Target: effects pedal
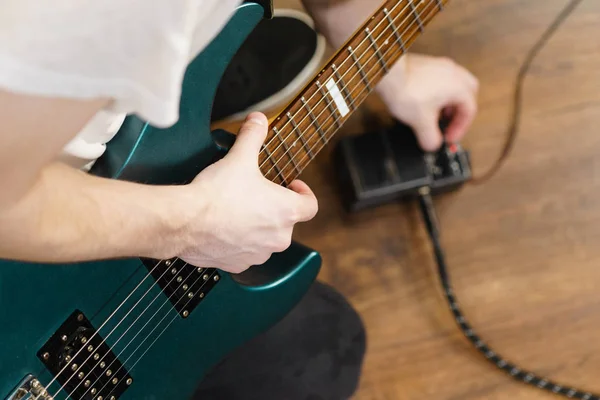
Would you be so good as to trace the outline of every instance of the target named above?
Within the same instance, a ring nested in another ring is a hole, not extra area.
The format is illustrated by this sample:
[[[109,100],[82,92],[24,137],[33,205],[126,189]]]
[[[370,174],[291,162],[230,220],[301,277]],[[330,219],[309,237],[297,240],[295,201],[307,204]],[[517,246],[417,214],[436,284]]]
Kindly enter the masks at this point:
[[[421,150],[411,128],[401,123],[397,123],[391,127],[380,130],[342,138],[335,148],[334,157],[341,194],[344,204],[349,211],[355,211],[406,198],[415,198],[422,187],[429,187],[432,195],[455,190],[471,179],[471,167],[469,153],[458,144],[445,144],[436,152],[428,153]]]

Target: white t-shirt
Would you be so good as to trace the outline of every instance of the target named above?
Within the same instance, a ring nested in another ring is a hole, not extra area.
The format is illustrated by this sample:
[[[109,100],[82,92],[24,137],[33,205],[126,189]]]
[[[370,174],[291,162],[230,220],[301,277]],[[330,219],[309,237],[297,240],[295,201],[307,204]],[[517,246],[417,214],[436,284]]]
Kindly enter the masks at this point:
[[[111,105],[97,114],[81,132],[64,149],[63,159],[78,168],[87,169],[105,151],[105,144],[115,135],[126,114],[135,113],[153,125],[161,127],[169,126],[177,121],[182,80],[187,65],[218,33],[230,18],[242,0],[54,0],[50,1],[28,0],[0,0],[0,87],[13,92],[84,99],[98,97],[108,97],[114,99]]]

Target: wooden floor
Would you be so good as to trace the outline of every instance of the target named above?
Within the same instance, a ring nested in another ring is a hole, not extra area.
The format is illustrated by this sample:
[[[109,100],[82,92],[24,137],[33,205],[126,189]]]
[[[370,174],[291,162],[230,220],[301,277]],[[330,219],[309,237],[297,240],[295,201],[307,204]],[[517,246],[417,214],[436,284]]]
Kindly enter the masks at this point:
[[[496,177],[481,186],[471,185],[454,194],[436,200],[451,272],[459,302],[479,333],[503,356],[560,382],[600,393],[600,1],[587,0],[561,29],[537,59],[526,81],[522,124],[514,153]],[[440,292],[427,239],[415,206],[394,204],[352,216],[343,212],[335,187],[329,155],[326,151],[306,171],[302,177],[312,186],[320,200],[320,211],[316,219],[297,228],[294,238],[322,252],[324,262],[320,279],[333,285],[346,296],[363,317],[368,333],[368,350],[357,400],[441,399],[456,400],[479,399],[553,399],[553,395],[516,383],[492,367],[466,342],[453,323]],[[476,174],[484,172],[496,156],[504,139],[515,75],[526,52],[567,1],[563,0],[453,0],[413,49],[420,52],[450,56],[473,71],[481,81],[480,112],[465,144],[472,152]],[[362,132],[360,115],[348,123],[343,134]],[[374,97],[365,109],[375,111],[381,107]],[[295,0],[275,0],[276,6],[296,5]]]

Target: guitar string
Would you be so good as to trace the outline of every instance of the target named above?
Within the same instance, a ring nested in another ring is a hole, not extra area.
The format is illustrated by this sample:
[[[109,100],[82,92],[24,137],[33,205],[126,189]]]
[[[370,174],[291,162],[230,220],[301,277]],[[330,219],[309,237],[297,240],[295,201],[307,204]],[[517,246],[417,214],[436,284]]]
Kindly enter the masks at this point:
[[[168,267],[159,278],[155,282],[134,305],[109,333],[98,345],[99,347],[106,342],[106,341],[118,327],[129,315],[146,296],[158,282],[169,270]],[[84,345],[67,363],[63,368],[48,385],[49,386],[73,363],[74,363],[77,356],[83,352],[86,347]],[[95,333],[86,341],[90,342],[100,331],[100,329],[106,325],[118,309],[117,308],[107,319]],[[67,384],[79,371],[86,362],[93,356],[91,354],[74,372],[74,374],[69,378],[67,380],[63,386]],[[151,273],[150,272],[130,294],[128,297],[129,298]],[[153,271],[159,266],[161,261],[151,270]],[[127,298],[120,304],[124,304],[127,300]]]
[[[138,331],[122,350],[116,355],[114,360],[106,368],[107,372],[113,364],[119,360],[119,358],[123,353],[153,319],[159,311],[163,308],[165,304],[169,303],[171,299],[182,286],[185,285],[187,280],[197,269],[194,269],[180,284],[177,288],[148,320]],[[187,294],[191,291],[193,287],[201,278],[205,274],[201,274],[189,287],[189,289],[185,289],[182,298],[185,298]],[[92,390],[103,374],[101,374],[86,391],[81,397],[85,396],[88,391]],[[111,348],[111,351],[124,336],[128,332],[124,332],[121,336]],[[202,293],[202,288],[208,283],[208,279],[199,289],[199,293]],[[116,376],[123,366],[113,373]],[[97,392],[99,394],[105,386],[104,386]],[[136,323],[137,319],[132,323],[132,327]],[[98,365],[98,364],[89,372],[91,373]],[[216,271],[211,272],[211,277],[212,277]],[[81,383],[72,391],[77,389]],[[181,299],[176,302],[177,305]],[[192,297],[188,302],[194,298]]]
[[[336,77],[332,74],[330,78],[337,84],[343,81],[343,80],[353,67],[360,63],[360,58],[365,55],[366,52],[364,52],[359,56],[357,58],[349,67],[347,71],[342,74],[339,78],[339,81],[336,81]],[[279,139],[282,143],[281,143],[271,152],[274,153],[280,148],[285,145],[284,140],[281,140],[280,136],[276,134],[269,140],[263,145],[266,149],[275,139]],[[300,109],[294,113],[284,125],[278,129],[282,131],[287,127],[298,114],[302,110],[301,106]],[[398,23],[397,19],[402,17],[403,12],[407,10],[411,6],[407,4],[392,20],[392,24]],[[272,158],[269,154],[266,159],[262,162],[259,168],[263,167],[265,163],[270,162],[274,164],[272,168],[276,166],[272,159]],[[343,59],[338,68],[341,68],[345,63],[347,61],[352,58],[352,54]],[[315,90],[313,94],[305,101],[308,103],[321,91]],[[382,18],[382,20],[371,30],[375,33],[380,24],[387,20],[386,18]],[[401,27],[411,15],[415,15],[414,12],[411,14],[409,13],[400,24]],[[367,40],[368,36],[364,39],[353,49],[358,50],[362,44]],[[379,40],[386,30],[392,26],[383,29],[380,35],[375,38],[375,41]],[[391,10],[390,13],[393,13],[393,10],[402,2],[398,2]],[[316,107],[323,102],[323,98],[313,106]],[[309,117],[308,113],[300,122],[300,124]],[[293,133],[295,129],[292,129],[291,133],[284,139],[286,140]],[[370,44],[366,51],[373,48],[373,44]],[[270,130],[274,130],[274,128],[270,128]],[[403,34],[407,31],[405,30],[402,34]],[[394,31],[393,27],[391,31]],[[412,0],[408,0],[409,2]],[[345,50],[346,48],[342,49]]]
[[[118,327],[123,321],[133,310],[145,296],[148,292],[145,293],[145,294],[136,304],[125,316],[119,323],[117,326]],[[69,365],[69,363],[67,363],[67,364],[60,373],[64,373],[64,371]],[[400,1],[399,3],[395,5],[392,9],[392,11],[401,4]],[[116,330],[116,326],[107,337],[111,335],[114,331],[115,328]],[[377,24],[377,25],[375,29],[381,24],[383,20]],[[345,58],[347,59],[343,61],[341,65],[343,65],[348,58]],[[409,7],[407,5],[403,10],[403,11],[407,9]],[[365,42],[367,40],[365,38],[361,43],[361,44]],[[156,268],[160,263],[160,262],[154,267]],[[108,320],[102,325],[104,326],[107,321],[108,323]],[[150,275],[152,274],[148,274],[149,275],[145,277],[147,278]],[[400,15],[396,17],[395,16],[396,20]],[[382,36],[381,35],[377,38],[378,39],[380,39],[378,38]],[[89,359],[85,361],[86,363]],[[405,20],[402,22],[406,21],[406,17]],[[77,356],[79,354],[78,352]],[[166,270],[165,273],[167,272]],[[385,30],[384,31],[385,33]],[[360,44],[359,45],[360,47]]]
[[[151,272],[144,277],[144,278],[129,294],[109,316],[100,326],[92,336],[87,340],[90,340],[99,334],[100,330],[111,320],[118,311],[129,299],[139,288],[144,282],[151,274],[164,260],[160,260],[152,269]],[[48,387],[54,383],[58,378],[67,369],[70,364],[70,360],[67,363],[46,386]],[[138,302],[142,300],[145,295],[157,284],[157,280],[148,290],[144,295]],[[74,359],[80,354],[83,349],[82,347],[71,359]],[[134,309],[132,308],[129,312],[130,312]],[[103,341],[101,344],[105,342]]]
[[[118,361],[120,357],[126,350],[142,332],[166,304],[169,304],[172,296],[176,294],[176,290],[156,311],[129,341],[125,347],[117,354],[111,364],[103,368],[107,371]],[[202,279],[205,274],[201,274],[189,287],[189,289],[185,289],[185,293],[178,301],[177,299],[176,306],[181,300],[186,298],[188,293],[191,293],[195,284]],[[81,397],[83,397],[94,388],[97,383],[105,373],[104,371],[89,387],[82,395]],[[198,293],[202,293],[202,289],[207,285],[210,280],[218,271],[214,270],[206,281],[198,289]],[[131,356],[128,357],[116,371],[112,372],[111,376],[116,377]],[[156,326],[144,339],[131,354],[135,353],[140,346],[152,335],[156,328]],[[181,283],[177,289],[179,289],[196,270],[195,268]],[[110,379],[109,379],[106,384],[99,389],[97,393],[99,396],[108,383],[112,383]],[[186,306],[195,298],[191,296],[185,305]],[[170,307],[167,312],[167,315],[175,309]],[[73,391],[75,391],[84,381],[82,380]],[[114,384],[116,388],[119,382]],[[112,346],[115,347],[117,343]],[[120,340],[125,334],[123,334]],[[179,315],[176,311],[177,316]],[[113,392],[111,391],[108,395]],[[97,364],[94,368],[98,366]]]
[[[96,331],[90,338],[90,340],[100,333],[101,329],[111,320],[118,311],[137,290],[143,283],[154,271],[164,260],[160,260],[144,278],[138,285],[137,287],[133,289],[127,297],[113,312],[101,325]],[[119,324],[123,322],[126,317],[133,311],[140,301],[144,299],[151,289],[155,286],[157,282],[155,282],[148,290],[129,311],[121,320]],[[71,362],[67,362],[66,364],[50,382],[48,385],[49,386],[55,382],[58,377],[64,373],[71,364]],[[407,0],[408,4],[402,9],[397,17],[394,17],[394,21],[406,10],[410,7],[412,0]],[[390,12],[392,12],[401,4],[401,0],[397,4],[392,7]],[[357,46],[356,49],[360,48],[360,47],[368,38],[364,38]],[[350,57],[346,57],[341,63],[340,66],[343,66]],[[383,19],[375,26],[375,30],[382,24],[385,19]],[[83,348],[75,354],[72,359],[74,359],[82,352]],[[100,345],[104,343],[108,337],[108,335],[100,344]],[[284,129],[290,121],[289,121],[281,128]],[[109,337],[116,328],[116,327],[109,333]],[[408,17],[406,17],[402,23],[404,23]],[[317,93],[315,92],[309,100]],[[343,78],[347,73],[347,72],[341,77]],[[377,41],[381,35],[376,38]],[[387,27],[382,33],[386,31]],[[301,122],[305,121],[303,119]],[[166,269],[165,273],[168,271]]]
[[[300,131],[301,125],[306,119],[306,117],[296,124],[296,125],[285,138],[286,140],[293,135],[295,131],[299,131],[297,133],[298,138],[289,146],[290,150],[286,150],[275,162],[272,161],[274,165],[265,173],[265,177],[276,168],[280,169],[284,174],[278,173],[274,177],[280,176],[286,183],[289,176],[285,175],[285,171],[285,170],[290,164],[297,161],[295,157],[303,148],[301,145],[299,150],[292,156],[291,151],[296,145],[299,140],[306,139],[308,142],[318,134],[318,129],[316,129],[314,133],[308,137],[304,137]],[[356,89],[352,89],[349,94],[350,100],[343,95],[344,90],[348,88],[348,85],[356,77],[360,75],[360,71],[354,74],[348,82],[349,83],[342,86],[342,97],[350,102],[350,104],[354,106],[354,102],[369,88],[366,87],[361,90],[356,97],[352,96]],[[434,6],[433,10],[428,10],[427,19],[431,14],[431,12],[435,10],[437,6],[435,0],[431,0],[426,7],[428,7],[433,4]],[[321,102],[325,101],[327,106],[333,104],[326,96],[315,105],[318,106]],[[322,122],[325,124],[332,120],[337,120],[333,114],[331,114]],[[291,159],[282,167],[279,166],[279,162],[286,157]],[[383,55],[383,57],[387,56],[390,51],[395,51],[390,45]],[[315,118],[318,122],[318,118],[329,109],[326,107]],[[412,39],[419,30],[417,28],[409,38],[409,40]],[[378,70],[371,78],[376,78],[379,72],[386,72],[382,70]],[[368,64],[377,54],[373,54],[366,62]],[[404,35],[414,24],[413,22],[402,34]],[[313,144],[306,152],[308,154],[313,150],[314,146]],[[368,77],[374,66],[373,66],[367,71],[366,76]],[[299,164],[303,162],[306,157],[304,154]],[[313,125],[313,123],[309,121],[307,128]],[[334,125],[330,125],[327,129],[326,134],[330,132],[329,128]],[[387,39],[389,40],[394,34],[393,32]],[[400,48],[400,54],[404,53]],[[330,138],[324,143],[327,144]],[[294,169],[290,176],[294,174]],[[319,138],[317,138],[317,143],[319,142]]]
[[[147,347],[145,351],[136,361],[131,368],[133,371],[133,369],[150,349],[153,345],[162,335],[174,321],[177,317],[177,314],[167,325],[148,347]],[[169,308],[169,310],[165,316],[158,323],[155,327],[145,339],[138,346],[127,359],[123,364],[127,363],[135,354],[143,344],[152,334],[159,326],[159,325],[169,314],[173,310]],[[390,52],[389,48],[385,55],[386,55]],[[427,15],[428,16],[432,13],[429,11]],[[372,70],[372,67],[368,72],[369,74]],[[144,330],[144,327],[140,328]],[[135,337],[131,340],[135,340]],[[430,2],[429,5],[433,3]],[[362,92],[360,93],[364,92],[364,88]],[[108,394],[112,393],[112,391]]]
[[[137,286],[121,304],[101,326],[93,336],[99,333],[100,329],[109,321],[120,308],[131,296],[151,274],[150,272],[139,285]],[[144,295],[136,304],[119,323],[119,324],[123,322],[123,321],[133,310],[139,303],[147,294],[154,285],[156,285],[156,281],[155,283]],[[49,385],[55,381],[58,377],[59,375],[63,373],[70,363],[68,363],[51,382]],[[165,260],[161,260],[153,267],[152,271],[154,271],[160,264],[160,263]],[[382,34],[377,37],[377,40],[382,36],[385,31],[391,28],[390,26],[389,28],[385,28],[382,32]],[[348,56],[342,63],[341,65],[343,65],[348,58]],[[397,5],[392,8],[392,10],[396,8],[400,3],[397,4]],[[84,349],[80,349],[80,351],[76,354],[75,358],[80,352]],[[373,56],[366,62],[368,63],[370,59],[374,58],[373,57]],[[365,39],[360,43],[362,43],[367,40]],[[88,361],[90,359],[88,358],[84,363]],[[406,33],[406,29],[402,34]],[[378,27],[379,25],[383,20],[377,25]],[[114,332],[115,327],[111,333]],[[102,345],[105,341],[105,340],[101,343]],[[410,25],[414,25],[414,21],[413,23]],[[372,69],[372,67],[369,71],[369,73]],[[168,270],[168,268],[165,272],[165,274]],[[354,77],[357,75],[355,73]],[[74,375],[69,379],[70,380]],[[408,6],[404,8],[406,9]],[[385,54],[387,54],[388,50]],[[364,90],[360,92],[364,92]],[[322,100],[318,103],[322,102]],[[328,118],[328,120],[330,119],[332,118]],[[346,74],[345,72],[344,77]],[[304,120],[300,121],[303,122]],[[331,104],[330,101],[329,104]],[[394,17],[397,18],[399,17]],[[320,113],[319,116],[321,115]]]
[[[133,364],[131,368],[132,371],[139,362],[147,353],[151,349],[154,344],[164,333],[172,324],[176,319],[177,315],[171,320],[148,346],[139,358]],[[129,361],[141,346],[150,336],[149,334],[144,340],[134,351],[127,359],[125,362]],[[163,317],[157,324],[150,334],[152,334],[163,320],[169,315],[168,311]],[[186,307],[191,300],[187,300],[189,301],[183,306]],[[211,274],[211,278],[217,271],[216,270]],[[115,388],[108,394],[111,395]]]
[[[138,359],[134,365],[134,366],[136,365],[149,349],[149,347],[144,354],[140,357],[140,359]],[[160,337],[165,330],[170,326],[173,321],[171,321],[171,323],[164,329],[163,330],[159,336]],[[153,346],[152,345],[158,338],[158,336],[156,340],[155,338],[155,341],[149,346]],[[359,93],[359,95],[364,92],[364,91],[365,90],[361,91],[361,93]],[[114,390],[114,389],[108,394],[110,395]],[[372,69],[369,70],[369,71],[370,72]],[[164,320],[164,317],[163,318]],[[162,323],[162,320],[161,321]]]
[[[161,260],[155,265],[151,271],[138,285],[107,319],[90,338],[91,339],[100,333],[101,329],[113,318],[116,313],[138,289],[141,285],[164,260]],[[131,313],[147,295],[150,291],[157,283],[156,281],[118,323],[99,345],[104,344],[109,337],[113,334],[116,329]],[[49,385],[55,382],[58,377],[64,373],[73,361],[67,363],[51,381]],[[83,351],[83,347],[73,356],[72,361]],[[83,365],[75,371],[75,374],[70,377],[65,384],[69,382],[81,368]],[[401,17],[401,13],[409,7],[408,4],[394,19]],[[385,28],[376,40],[380,38],[388,28]],[[400,2],[392,7],[392,11],[401,4]],[[168,272],[168,268],[161,276],[159,279],[163,277]],[[360,43],[358,47],[368,39],[364,38]],[[383,22],[383,18],[376,26],[375,29]],[[349,59],[347,58],[339,65],[344,65],[345,61]],[[87,363],[92,355],[83,362]],[[408,17],[406,17],[402,23],[404,23]]]
[[[355,77],[359,75],[363,71],[362,67],[356,67],[358,69],[346,84],[342,81],[347,74],[351,72],[351,69],[361,63],[361,59],[367,52],[363,52],[350,66],[347,71],[342,74],[337,81],[335,75],[330,76],[334,83],[339,84],[341,83],[342,89],[346,89],[349,83],[353,81]],[[377,41],[385,34],[388,29],[392,29],[392,33],[385,39],[388,40],[397,33],[398,33],[392,25],[397,23],[396,19],[401,17],[405,7],[392,21],[388,28],[383,29],[382,32],[373,40]],[[412,27],[416,24],[420,26],[420,16],[414,12],[408,14],[400,24],[400,26],[406,22],[409,17],[414,16],[415,18],[405,30],[398,34],[403,35]],[[293,128],[288,136],[284,139],[277,135],[270,139],[265,146],[270,145],[276,137],[282,142],[270,153],[273,154],[278,151],[281,147],[285,145],[285,141],[296,131],[296,127]],[[265,163],[270,162],[274,164],[269,171],[277,167],[277,163],[290,152],[286,150],[281,158],[275,162],[268,156],[261,164],[259,168],[263,167]],[[294,113],[284,125],[278,131],[283,131],[288,124],[302,111],[303,106],[301,106],[298,111]],[[310,117],[310,113],[306,113],[308,114],[298,122],[297,125],[301,125],[306,119]],[[377,49],[370,57],[366,60],[367,65],[377,54]],[[326,100],[326,96],[313,105],[311,107],[318,107],[322,102]],[[316,90],[309,98],[306,102],[308,104],[311,99],[320,91]],[[352,58],[352,55],[346,57],[340,65],[343,65],[346,60]],[[375,49],[372,44],[365,50]],[[325,108],[316,118],[316,119],[326,111]],[[425,8],[432,4],[431,1]],[[414,35],[408,38],[410,40]],[[272,131],[274,128],[270,128]]]
[[[97,330],[90,338],[91,339],[97,335],[105,324],[109,322],[116,313],[127,301],[135,292],[141,285],[151,274],[164,260],[160,260],[144,278],[138,285],[137,287],[132,290],[128,296],[113,312],[103,323]],[[59,375],[63,373],[67,369],[71,362],[67,362],[67,363],[54,379],[52,379],[48,385],[50,385],[55,382]],[[408,4],[400,11],[400,14],[406,10],[412,4],[412,0],[407,0]],[[391,8],[391,13],[401,4],[401,0]],[[365,38],[357,45],[357,49],[368,39]],[[350,57],[346,57],[339,66],[343,66]],[[376,30],[379,26],[386,19],[382,19],[375,27]],[[73,358],[75,358],[83,350],[81,349]],[[290,121],[281,128],[285,128]],[[142,300],[146,296],[144,295],[138,302]],[[121,322],[126,318],[128,314],[120,321]],[[154,285],[145,293],[147,294],[148,292]],[[129,312],[133,311],[132,307]],[[312,95],[314,96],[316,94],[316,93]],[[311,96],[309,100],[313,97]],[[166,269],[165,273],[168,271]]]
[[[132,371],[138,363],[152,347],[157,340],[158,340],[177,318],[178,314],[176,313],[175,317],[171,319],[171,320],[163,330],[159,333],[150,345],[148,345],[144,352],[135,362],[130,369]],[[169,309],[167,312],[155,326],[148,336],[146,337],[123,363],[123,365],[129,361],[139,349],[146,340],[151,337],[152,333],[156,330],[165,318],[170,315],[172,309]],[[202,287],[207,284],[217,271],[214,270],[206,283]],[[110,396],[116,388],[115,386],[106,396]],[[185,308],[192,299],[189,299],[184,306]],[[108,383],[108,381],[101,389],[100,391],[104,389]],[[117,372],[121,370],[123,367],[122,365]]]
[[[177,318],[177,314],[163,329],[150,344],[145,350],[139,358],[133,364],[130,370],[133,370],[139,362],[152,347],[157,340],[158,340]],[[149,334],[144,340],[134,351],[127,359],[124,363],[125,363],[131,359],[135,353],[141,346],[150,336]],[[167,312],[151,332],[151,334],[156,330],[161,322],[170,314]],[[188,302],[183,306],[185,307],[192,300],[188,300]],[[211,278],[216,272],[215,270],[211,276]],[[114,387],[113,389],[108,395],[112,394]]]
[[[325,140],[320,141],[318,136],[314,144],[310,147],[306,153],[308,154],[314,150],[316,146],[321,145],[321,147],[316,150],[317,153],[323,149],[329,142],[333,138],[333,134]],[[349,100],[352,103],[367,91],[369,90],[365,87],[354,97]],[[331,124],[324,133],[326,136],[333,131],[335,131],[335,125]],[[319,135],[317,131],[307,138],[308,142],[314,137]],[[300,167],[306,158],[306,155],[303,155],[299,161]],[[286,164],[283,168],[283,172],[288,167],[291,162],[291,160],[286,163]],[[289,176],[285,176],[286,180],[292,177],[295,171],[295,168]],[[374,79],[378,74],[382,72],[382,70],[377,70],[373,76]],[[331,115],[323,122],[326,123],[332,119]],[[372,70],[373,70],[373,66],[367,73],[367,77]],[[352,90],[350,93],[351,97],[355,90]],[[327,104],[332,104],[331,101],[327,100]],[[298,173],[299,175],[302,171],[302,168]],[[296,142],[301,139],[296,139],[295,143]],[[387,52],[384,54],[387,55]],[[272,170],[271,168],[269,172]]]
[[[146,350],[135,363],[134,366],[138,363],[141,359],[149,350],[152,346],[168,328],[172,323],[175,320],[173,319],[163,330],[148,347]],[[134,356],[137,351],[143,344],[152,334],[158,327],[158,325],[157,325],[143,341],[138,346],[128,358],[125,362],[129,361],[130,358]],[[141,330],[130,342],[121,353],[126,349],[141,332]],[[158,324],[159,324],[163,321],[172,310],[170,308],[169,311],[161,320]],[[164,307],[164,303],[163,306],[150,318],[153,319],[158,312],[159,311]],[[388,49],[385,53],[385,55],[387,55],[391,49],[389,47]],[[150,321],[148,321],[144,327],[140,328],[143,330],[145,327]],[[372,70],[372,67],[368,72],[369,74]],[[428,12],[428,16],[432,13],[430,12],[432,11]],[[430,1],[429,5],[433,4]],[[364,92],[364,88],[361,92],[361,93]],[[407,33],[405,32],[409,29],[406,29],[404,33]],[[214,275],[215,271],[211,276]],[[414,23],[410,25],[414,25]],[[413,36],[415,35],[411,35],[411,37]],[[167,303],[166,301],[165,304]]]
[[[141,358],[140,356],[140,359],[138,359],[134,365],[136,365],[138,363]],[[163,332],[167,329],[170,324],[164,329],[163,328]],[[153,343],[158,339],[157,337]],[[361,93],[365,91],[364,90],[362,91],[361,92]],[[161,333],[162,335],[162,332]],[[160,335],[159,336],[160,338]],[[151,345],[152,347],[152,344]],[[143,355],[142,356],[143,358]],[[111,392],[112,394],[112,391]]]
[[[121,335],[112,346],[109,346],[109,351],[113,351],[113,349],[122,339],[137,322],[155,302],[162,294],[164,292],[160,291],[154,298]],[[194,268],[187,277],[183,280],[181,282],[174,292],[168,297],[167,302],[175,295],[177,290],[184,285],[185,285],[187,280],[193,273],[198,271],[198,268],[194,267]],[[94,355],[91,354],[79,367],[69,379],[65,382],[61,388],[61,391],[69,382],[69,381],[75,377],[79,371],[89,360]],[[89,376],[104,360],[108,353],[107,351],[100,360],[93,360],[97,362],[88,373]],[[171,285],[173,281],[178,279],[182,276],[175,273],[173,277],[166,285]],[[83,380],[72,390],[74,391],[84,382]],[[186,263],[181,266],[181,270],[185,267],[189,263]],[[99,347],[106,341],[107,338],[97,346]],[[151,319],[152,318],[140,329],[143,329]],[[171,270],[171,268],[167,268],[167,272]],[[164,304],[160,307],[164,306]],[[110,368],[109,364],[108,368]]]
[[[169,302],[172,296],[176,294],[176,292],[182,285],[186,284],[186,280],[196,271],[197,271],[197,268],[193,268],[195,269],[181,282],[176,291],[175,291],[167,298],[166,302]],[[100,365],[104,359],[104,357],[109,353],[106,353],[92,368],[88,373],[88,375],[92,373],[96,367]],[[113,351],[113,350],[116,345],[121,339],[125,334],[125,333],[113,344],[114,345],[109,347],[109,351]],[[62,385],[60,389],[56,392],[54,396],[58,395],[58,394],[66,388],[66,385],[70,379],[63,385]],[[85,383],[85,380],[82,380],[72,391],[76,390],[79,386],[81,383]],[[108,367],[105,368],[110,369],[110,366],[118,359],[114,359]],[[174,275],[176,276],[169,282],[170,285],[173,281],[173,279],[177,279],[178,275]],[[85,364],[89,359],[85,361],[81,364],[80,368],[84,366]],[[128,328],[126,332],[135,324],[135,320],[130,327]],[[152,317],[151,317],[144,327],[152,320]],[[77,370],[73,375],[74,378],[77,374]],[[191,285],[192,286],[197,282],[199,278]],[[153,304],[154,300],[152,302],[147,308]],[[89,389],[93,388],[92,384]],[[163,307],[164,303],[163,304],[159,309]],[[99,346],[95,349],[98,349],[100,345],[97,345]],[[95,380],[94,384],[97,382]],[[163,292],[161,290],[161,292],[159,294]],[[154,298],[156,299],[158,296]],[[136,320],[136,321],[140,318],[136,319]],[[200,288],[201,289],[204,285]],[[139,331],[138,334],[140,333]]]
[[[284,151],[283,155],[275,162],[271,159],[273,165],[267,172],[265,176],[272,172],[273,169],[277,169],[279,170],[275,177],[279,176],[286,184],[287,176],[281,173],[283,171],[285,174],[285,170],[291,162],[295,162],[296,160],[290,156],[291,151],[295,146],[299,140],[306,139],[300,132],[296,132],[301,126],[301,125],[310,115],[310,113],[306,113],[308,114],[299,122],[296,125],[284,139],[286,142],[288,138],[294,134],[295,131],[298,137],[286,151]],[[355,78],[365,71],[358,67],[358,71],[349,79],[348,84],[343,84],[342,79],[336,83],[342,82],[342,93],[347,89],[349,83],[351,83]],[[431,15],[431,11],[435,11],[437,5],[438,5],[436,0],[433,0],[433,2],[429,2],[425,8],[426,10],[430,5],[434,4],[434,8],[428,12],[427,17],[428,19]],[[286,157],[287,155],[290,159],[283,168],[279,168],[279,162]],[[324,101],[326,101],[327,105],[331,105],[332,103],[326,96],[318,102],[315,106],[317,106]],[[403,31],[401,35],[403,35],[419,21],[415,20]],[[318,124],[318,118],[329,109],[326,106],[315,118]],[[368,64],[377,54],[376,52],[367,59],[366,64]],[[383,56],[384,57],[391,51],[394,49],[390,46],[385,52]],[[385,39],[388,40],[395,34],[395,30],[396,29],[392,28],[392,33]],[[332,116],[334,118],[336,117],[332,114],[322,123],[326,123],[331,120]],[[377,39],[378,40],[384,34],[386,30],[385,29]],[[407,39],[410,40],[415,36],[413,31],[413,34]],[[354,100],[350,98],[350,102],[354,107]],[[280,145],[272,152],[274,153],[282,146]],[[301,106],[295,116],[302,110]],[[309,127],[314,124],[312,122],[307,126]],[[314,135],[307,139],[309,142]],[[373,67],[369,68],[369,72],[372,71]],[[364,90],[359,93],[359,97],[364,91]],[[354,91],[352,89],[351,95]],[[346,99],[343,94],[342,97]],[[264,165],[264,161],[261,166]],[[283,140],[282,143],[283,146]]]
[[[324,101],[326,105],[322,111],[314,117],[314,123],[311,118],[306,128],[314,127],[316,122],[317,126],[314,133],[307,137],[301,132],[302,128],[301,124],[306,118],[300,121],[290,132],[285,139],[286,140],[296,132],[298,138],[294,140],[278,159],[273,164],[265,174],[267,177],[274,169],[278,170],[274,177],[275,178],[279,177],[286,184],[289,177],[293,176],[294,172],[301,173],[303,169],[302,163],[307,155],[311,159],[311,153],[314,148],[314,144],[307,148],[306,144],[310,142],[315,136],[315,133],[321,135],[321,138],[317,137],[316,142],[323,141],[326,145],[330,139],[323,138],[330,134],[330,129],[333,125],[326,126],[330,121],[335,122],[340,120],[332,112],[325,120],[319,123],[318,118],[330,109],[328,107],[334,103],[325,96],[317,105]],[[341,96],[355,108],[357,108],[355,102],[359,101],[359,98],[364,92],[370,89],[366,87],[359,92],[357,96],[353,96],[357,88],[350,90],[347,97],[341,92]],[[377,77],[377,73],[372,76],[368,76],[374,67],[371,67],[365,74],[366,80]],[[290,163],[294,163],[293,168],[289,176],[285,172]],[[303,146],[298,146],[299,150],[295,153],[293,151],[299,141],[304,141]],[[285,158],[290,158],[282,168],[279,163]],[[348,83],[352,82],[353,78],[364,72],[362,69],[352,77]],[[302,159],[298,160],[297,156],[302,152],[304,150],[306,155],[302,155]],[[348,85],[342,85],[342,92],[348,90]],[[371,61],[373,57],[367,59],[367,63]],[[322,132],[324,126],[327,130]],[[309,110],[307,115],[311,115]],[[385,55],[389,54],[386,51]]]
[[[97,346],[97,348],[105,344],[107,340],[118,327],[140,303],[158,283],[160,279],[162,279],[165,274],[171,270],[171,268],[167,268],[155,281],[137,301],[134,305],[109,333]],[[48,387],[54,383],[58,378],[71,364],[75,365],[75,361],[78,355],[86,349],[86,346],[84,346],[74,354],[68,362],[46,386]],[[61,389],[68,384],[71,380],[89,360],[93,356],[93,352],[88,358],[84,360],[62,386]],[[105,326],[116,312],[118,308],[104,322],[91,337],[86,339],[89,344],[93,338],[100,333],[101,328]],[[128,299],[136,290],[164,260],[161,260],[153,267],[151,271],[130,294]],[[121,305],[125,303],[128,300],[126,298]],[[99,362],[103,360],[106,355],[105,354]],[[169,267],[175,263],[166,266]],[[185,267],[186,263],[181,268]]]
[[[412,0],[407,0],[407,5],[403,9],[399,11],[398,15],[391,20],[395,23],[397,18],[402,16],[402,15],[407,9],[411,7]],[[401,4],[402,4],[402,0],[399,0],[397,4],[392,7],[388,12],[393,13],[396,8]],[[375,32],[383,22],[388,20],[384,17],[373,29]],[[368,40],[368,37],[365,37],[355,48],[355,50],[358,50],[362,44]],[[341,68],[344,66],[345,62],[352,58],[349,56],[343,60],[338,67]],[[273,136],[265,145],[266,146],[270,145],[277,136]],[[356,62],[352,62],[354,63],[349,67],[348,71],[344,73],[341,77],[342,79],[352,67],[356,65]],[[308,98],[307,102],[311,102],[310,101],[318,92],[317,90]],[[284,130],[291,121],[287,121],[279,130]],[[400,23],[403,24],[406,20],[410,14]],[[340,51],[347,49],[345,47],[344,49],[340,49]],[[381,12],[379,9],[377,13]],[[375,39],[378,40],[380,36]],[[294,117],[297,113],[293,115]]]
[[[569,392],[565,393],[567,397],[576,397],[581,398],[585,400],[588,399],[593,399],[597,396],[593,396],[589,393],[579,393],[573,389],[572,388]],[[143,356],[143,354],[134,365],[135,366]],[[556,391],[558,387],[554,386],[554,391]],[[163,330],[163,332],[167,329],[170,324]],[[365,91],[364,90],[360,92],[363,93]],[[370,68],[369,72],[372,70]]]

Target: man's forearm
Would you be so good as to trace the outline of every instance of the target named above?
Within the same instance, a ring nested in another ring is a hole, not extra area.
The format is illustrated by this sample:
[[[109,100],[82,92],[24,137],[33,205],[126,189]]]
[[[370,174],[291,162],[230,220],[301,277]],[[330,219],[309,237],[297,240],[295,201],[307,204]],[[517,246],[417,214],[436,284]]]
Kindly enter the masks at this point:
[[[38,180],[21,199],[0,211],[0,258],[40,262],[67,262],[131,256],[142,256],[162,258],[173,256],[170,252],[176,252],[177,235],[185,219],[181,205],[181,189],[177,187],[156,187],[94,177],[60,164],[53,164],[43,170]]]

